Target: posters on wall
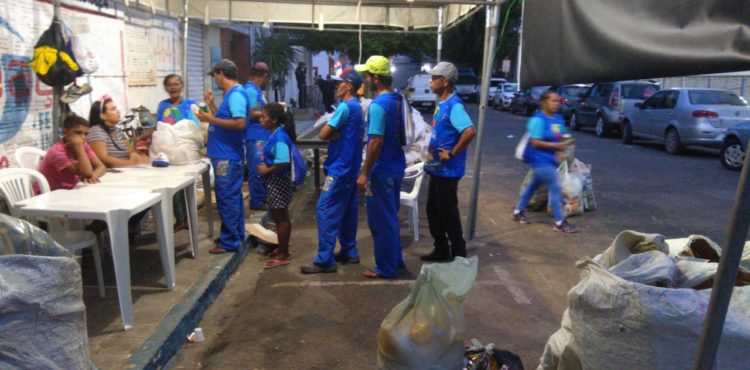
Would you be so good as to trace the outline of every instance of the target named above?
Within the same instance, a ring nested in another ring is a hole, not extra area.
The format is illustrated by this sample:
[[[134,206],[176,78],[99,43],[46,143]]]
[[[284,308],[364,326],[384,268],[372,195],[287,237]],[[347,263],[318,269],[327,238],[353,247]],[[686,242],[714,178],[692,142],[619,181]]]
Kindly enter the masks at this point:
[[[78,77],[77,84],[89,83],[94,91],[71,105],[71,110],[77,114],[87,118],[91,104],[103,95],[110,95],[124,115],[131,108],[142,104],[154,112],[159,100],[166,98],[160,80],[168,73],[179,73],[181,56],[179,25],[177,21],[150,15],[137,25],[129,24],[124,20],[122,11],[116,12],[112,9],[100,9],[85,3],[64,0],[60,18],[86,43],[96,56],[100,68],[93,75]],[[40,34],[49,27],[52,19],[52,4],[36,0],[0,1],[0,168],[15,164],[11,153],[19,146],[32,146],[46,150],[52,143],[52,89],[39,81],[28,65],[33,55],[33,48]]]

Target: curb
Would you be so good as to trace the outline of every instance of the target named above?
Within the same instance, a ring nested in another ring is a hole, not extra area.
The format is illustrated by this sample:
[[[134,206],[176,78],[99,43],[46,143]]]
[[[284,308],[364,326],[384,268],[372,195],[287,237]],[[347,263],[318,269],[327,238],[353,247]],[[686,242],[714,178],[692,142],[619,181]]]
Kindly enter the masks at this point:
[[[248,254],[250,247],[244,243],[237,251],[229,256],[219,256],[215,259],[216,265],[205,275],[198,280],[186,293],[181,302],[174,306],[167,314],[144,344],[132,355],[129,363],[124,369],[158,369],[163,367],[178,353],[185,343],[186,338],[201,321],[204,314],[222,291],[230,277],[238,268]]]

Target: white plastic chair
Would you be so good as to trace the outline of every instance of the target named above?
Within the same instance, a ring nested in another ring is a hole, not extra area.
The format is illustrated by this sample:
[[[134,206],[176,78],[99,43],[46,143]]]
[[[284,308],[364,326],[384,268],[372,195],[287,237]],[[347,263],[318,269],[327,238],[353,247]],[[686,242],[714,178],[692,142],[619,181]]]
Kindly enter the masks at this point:
[[[18,217],[14,204],[35,196],[31,181],[37,182],[42,193],[49,192],[50,188],[46,178],[36,170],[24,168],[9,168],[0,170],[0,196],[5,199],[10,209],[11,216]],[[70,251],[92,247],[100,298],[105,296],[104,286],[101,262],[101,245],[97,236],[87,231],[68,230],[65,220],[55,219],[50,219],[48,223],[50,234],[54,240]]]
[[[46,155],[46,151],[33,147],[20,147],[15,150],[14,154],[16,161],[21,168],[31,169],[36,170],[44,156]]]
[[[411,207],[410,220],[411,229],[414,231],[414,240],[419,241],[419,228],[418,197],[424,175],[424,162],[420,162],[409,167],[405,171],[404,180],[413,179],[415,183],[410,192],[400,191],[400,205],[408,207]]]

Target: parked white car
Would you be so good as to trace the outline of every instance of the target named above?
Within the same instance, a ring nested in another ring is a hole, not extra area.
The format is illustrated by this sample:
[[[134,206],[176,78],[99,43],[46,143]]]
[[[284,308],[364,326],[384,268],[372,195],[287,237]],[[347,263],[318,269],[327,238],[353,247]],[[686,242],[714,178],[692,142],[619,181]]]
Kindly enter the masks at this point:
[[[422,73],[410,77],[407,83],[406,90],[406,95],[407,97],[415,108],[423,108],[427,109],[434,108],[436,103],[437,98],[430,88],[430,82],[431,76],[426,73]]]
[[[493,96],[496,92],[499,87],[504,83],[507,83],[507,80],[503,78],[491,78],[490,80],[490,84],[488,96],[488,101],[491,101]]]
[[[517,83],[506,82],[502,83],[490,98],[490,105],[494,107],[495,109],[508,110],[510,106],[511,102],[515,95],[518,91],[518,87]]]
[[[750,107],[743,97],[729,90],[697,88],[674,88],[659,91],[642,103],[637,103],[634,108],[628,112],[623,123],[622,134],[623,142],[630,145],[635,137],[656,140],[664,143],[666,151],[671,154],[679,154],[688,145],[712,147],[721,147],[728,128],[733,126],[750,118]]]

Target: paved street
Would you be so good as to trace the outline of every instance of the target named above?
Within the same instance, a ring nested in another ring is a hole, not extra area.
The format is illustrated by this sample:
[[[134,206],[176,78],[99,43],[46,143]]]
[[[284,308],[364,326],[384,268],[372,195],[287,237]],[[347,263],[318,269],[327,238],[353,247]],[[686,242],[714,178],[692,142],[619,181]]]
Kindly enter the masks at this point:
[[[605,249],[618,232],[627,229],[661,233],[670,238],[701,234],[723,242],[739,174],[725,170],[713,154],[703,151],[690,151],[682,156],[670,156],[658,144],[623,146],[618,138],[601,139],[588,132],[575,132],[577,158],[592,165],[598,210],[569,220],[582,228],[581,234],[567,235],[553,232],[551,218],[543,214],[529,214],[533,225],[519,225],[508,219],[527,168],[513,157],[514,148],[525,127],[526,118],[490,109],[485,134],[477,239],[470,243],[469,253],[480,257],[478,280],[465,302],[466,336],[520,354],[526,368],[534,369],[547,339],[558,328],[562,313],[567,306],[566,293],[578,280],[577,260],[585,256],[592,256]],[[377,350],[376,337],[379,325],[387,313],[408,294],[409,285],[419,272],[419,256],[432,248],[422,202],[420,212],[421,241],[415,242],[407,226],[406,211],[402,210],[402,239],[407,267],[395,281],[370,281],[359,276],[365,267],[373,266],[372,243],[362,206],[358,239],[363,264],[340,266],[337,274],[305,276],[299,274],[299,267],[312,261],[316,248],[315,199],[313,192],[297,191],[293,200],[292,265],[263,272],[261,256],[249,256],[200,324],[207,338],[204,343],[187,344],[173,364],[177,369],[369,369],[374,367]],[[461,211],[465,219],[472,178],[467,176],[460,184]],[[469,109],[476,120],[476,104]]]

